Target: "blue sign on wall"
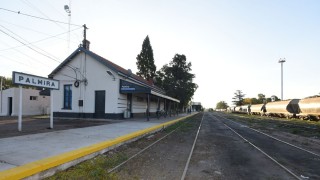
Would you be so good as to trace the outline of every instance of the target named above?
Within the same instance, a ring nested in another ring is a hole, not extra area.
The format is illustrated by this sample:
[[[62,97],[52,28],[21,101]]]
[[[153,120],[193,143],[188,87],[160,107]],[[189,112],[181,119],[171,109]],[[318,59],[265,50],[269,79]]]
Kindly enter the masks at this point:
[[[150,88],[141,86],[124,80],[120,80],[120,93],[151,93],[151,89]]]

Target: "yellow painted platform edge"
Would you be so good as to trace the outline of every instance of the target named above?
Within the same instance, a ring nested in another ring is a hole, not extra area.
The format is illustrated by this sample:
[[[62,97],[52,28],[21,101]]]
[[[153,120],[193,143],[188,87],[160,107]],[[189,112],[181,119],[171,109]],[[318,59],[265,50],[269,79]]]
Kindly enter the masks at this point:
[[[125,135],[109,140],[98,143],[85,147],[74,150],[64,153],[39,160],[29,163],[16,167],[6,170],[0,172],[0,180],[5,179],[21,179],[49,169],[77,159],[82,157],[99,151],[120,143],[125,142],[131,139],[133,139],[142,135],[173,124],[177,122],[185,119],[194,115],[194,114],[180,118],[164,123],[141,130]]]

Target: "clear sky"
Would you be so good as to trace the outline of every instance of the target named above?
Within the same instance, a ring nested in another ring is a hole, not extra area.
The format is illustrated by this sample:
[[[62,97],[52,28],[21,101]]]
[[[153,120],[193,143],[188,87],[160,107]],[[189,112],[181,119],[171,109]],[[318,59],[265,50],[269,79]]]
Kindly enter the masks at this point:
[[[281,58],[286,58],[284,65],[284,99],[302,98],[320,93],[319,71],[320,63],[320,1],[316,0],[148,0],[75,0],[71,1],[65,0],[1,0],[0,8],[14,11],[68,23],[68,15],[64,9],[64,5],[70,5],[71,13],[71,23],[78,25],[86,24],[88,28],[87,38],[91,43],[90,50],[123,67],[136,73],[136,56],[141,50],[143,40],[148,34],[154,51],[155,63],[158,69],[170,62],[176,53],[184,54],[192,64],[192,71],[196,76],[195,81],[199,86],[194,96],[194,101],[202,103],[206,108],[214,107],[218,101],[225,101],[230,105],[236,90],[241,90],[249,98],[256,97],[261,92],[268,97],[275,95],[281,98],[281,67],[277,60]],[[11,76],[13,70],[43,76],[47,76],[54,68],[77,48],[82,39],[82,27],[70,25],[71,32],[68,36],[68,24],[64,24],[41,20],[13,13],[0,9],[0,76]],[[26,47],[6,34],[10,35],[26,44],[33,43]]]

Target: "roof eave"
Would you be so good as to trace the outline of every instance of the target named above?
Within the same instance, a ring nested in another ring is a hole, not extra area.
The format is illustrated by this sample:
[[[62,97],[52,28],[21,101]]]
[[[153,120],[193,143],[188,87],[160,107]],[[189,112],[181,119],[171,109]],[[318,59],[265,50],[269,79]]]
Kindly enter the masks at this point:
[[[54,75],[58,72],[68,63],[79,53],[82,51],[83,51],[84,48],[82,47],[77,48],[71,55],[70,55],[59,65],[48,75],[49,78],[53,78]]]

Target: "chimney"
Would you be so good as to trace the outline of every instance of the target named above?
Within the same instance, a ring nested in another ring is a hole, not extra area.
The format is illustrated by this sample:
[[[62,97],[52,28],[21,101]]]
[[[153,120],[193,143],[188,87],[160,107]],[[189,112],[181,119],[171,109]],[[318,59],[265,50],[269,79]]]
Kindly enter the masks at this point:
[[[85,39],[84,39],[82,43],[82,47],[88,50],[89,50],[90,45],[90,41],[89,41]]]

